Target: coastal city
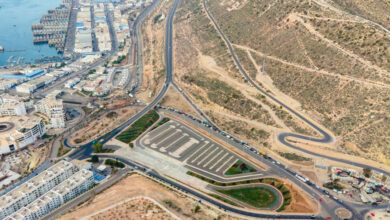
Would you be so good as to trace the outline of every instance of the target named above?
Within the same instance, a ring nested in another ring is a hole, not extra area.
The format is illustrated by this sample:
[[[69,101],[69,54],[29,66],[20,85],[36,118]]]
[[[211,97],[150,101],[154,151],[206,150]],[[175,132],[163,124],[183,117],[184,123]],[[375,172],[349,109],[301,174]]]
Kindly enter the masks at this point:
[[[294,2],[231,0],[59,0],[49,1],[35,0],[17,3],[7,0],[0,2],[0,16],[14,16],[14,20],[0,22],[0,74],[0,220],[75,219],[390,219],[390,166],[388,134],[387,76],[390,66],[378,62],[390,57],[368,59],[356,49],[331,38],[343,35],[343,42],[372,37],[390,39],[390,24],[378,20],[383,9],[374,7],[378,12],[377,18],[356,2],[359,12],[351,14],[335,0],[319,0]],[[386,47],[389,42],[371,39],[362,46],[382,44]],[[332,89],[341,87],[339,95],[351,87],[354,92],[338,97]],[[358,37],[351,35],[358,28],[371,34]],[[342,68],[333,56],[352,64]],[[352,75],[360,71],[373,71],[370,76]],[[348,106],[354,95],[363,97]],[[329,94],[338,100],[333,104],[327,99]],[[346,81],[332,88],[335,79]],[[327,27],[341,28],[335,35]],[[16,15],[18,10],[25,10],[25,15]],[[301,85],[307,73],[313,74]],[[324,92],[314,91],[312,84]],[[319,100],[322,107],[313,106]],[[352,120],[355,113],[360,120]],[[336,77],[327,83],[328,77]]]

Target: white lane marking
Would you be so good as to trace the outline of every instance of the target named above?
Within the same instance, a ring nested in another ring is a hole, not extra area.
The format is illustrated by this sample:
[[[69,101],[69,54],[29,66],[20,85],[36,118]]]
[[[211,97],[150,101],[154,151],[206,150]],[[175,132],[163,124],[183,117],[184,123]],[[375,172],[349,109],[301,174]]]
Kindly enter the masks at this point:
[[[223,167],[233,158],[234,158],[233,154],[229,159],[225,161],[226,162],[222,164],[216,171],[216,172],[220,172],[218,171]]]
[[[180,140],[185,137],[189,135],[187,134],[182,134],[184,135],[180,137],[167,146],[165,147],[161,147],[159,150],[162,152],[166,152],[167,149],[171,147]]]
[[[204,163],[203,167],[207,167],[210,163],[222,153],[225,151],[223,149],[219,149],[222,151],[220,151],[212,158],[205,164]]]
[[[169,152],[170,155],[177,158],[180,158],[182,153],[186,150],[190,148],[193,144],[197,144],[200,142],[197,139],[191,138],[190,137],[190,141],[189,141],[185,144],[180,147],[173,152]]]
[[[204,154],[206,153],[208,149],[214,145],[215,144],[212,144],[208,147],[200,154],[194,159],[190,162],[193,163],[198,159]]]
[[[154,140],[165,134],[169,131],[176,128],[174,125],[170,125],[168,126],[170,127],[165,130],[161,132],[155,136],[151,138],[152,142],[154,142]]]
[[[204,141],[204,144],[202,146],[198,147],[198,149],[190,155],[189,155],[185,161],[186,161],[192,157],[194,154],[195,156],[197,152],[198,152],[206,146],[209,142],[208,141]]]
[[[212,170],[217,164],[219,164],[223,159],[224,158],[230,154],[228,152],[224,152],[226,153],[215,163],[213,163],[215,164],[208,169]]]
[[[216,147],[215,148],[209,155],[205,156],[202,160],[197,163],[198,166],[203,163],[206,159],[207,158],[212,155],[215,151],[219,149],[220,148]]]

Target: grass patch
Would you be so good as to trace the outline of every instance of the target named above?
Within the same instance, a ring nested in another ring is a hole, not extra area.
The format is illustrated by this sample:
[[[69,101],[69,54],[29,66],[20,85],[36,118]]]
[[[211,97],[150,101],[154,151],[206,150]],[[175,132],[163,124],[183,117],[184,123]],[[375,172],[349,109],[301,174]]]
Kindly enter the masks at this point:
[[[301,156],[294,153],[288,153],[282,152],[278,152],[278,154],[285,158],[289,160],[300,161],[311,161],[311,159],[306,157]]]
[[[57,157],[61,157],[69,152],[71,149],[67,148],[64,148],[64,146],[61,140],[60,146],[57,153]]]
[[[225,203],[229,204],[233,206],[239,207],[243,207],[234,202],[230,200],[216,194],[213,194],[211,193],[209,194],[208,195],[221,201]]]
[[[124,168],[125,166],[122,162],[110,159],[106,159],[105,161],[105,165],[113,166],[115,167]]]
[[[236,199],[252,206],[258,208],[270,207],[271,206],[276,202],[277,198],[275,194],[270,190],[266,188],[257,186],[252,187],[242,188],[237,189],[217,190],[219,192],[232,198]]]
[[[150,111],[135,122],[126,130],[124,131],[116,137],[116,139],[125,143],[129,143],[133,141],[152,125],[159,119],[159,116],[156,111],[152,110]]]
[[[224,174],[225,175],[235,175],[245,173],[256,172],[256,169],[253,168],[247,164],[240,160],[239,160],[229,168]]]
[[[156,126],[152,129],[155,129],[160,126],[164,124],[169,121],[170,121],[170,119],[166,117],[164,117],[160,122],[156,124]]]

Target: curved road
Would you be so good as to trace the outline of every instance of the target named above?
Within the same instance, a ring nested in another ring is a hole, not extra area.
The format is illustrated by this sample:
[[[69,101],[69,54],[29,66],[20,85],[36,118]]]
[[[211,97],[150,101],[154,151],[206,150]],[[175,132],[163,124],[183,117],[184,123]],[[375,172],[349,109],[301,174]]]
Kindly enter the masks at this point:
[[[333,139],[331,135],[313,123],[302,115],[285,104],[261,88],[251,79],[242,66],[236,56],[230,42],[226,37],[218,25],[209,11],[206,4],[205,0],[203,0],[203,5],[209,18],[213,23],[218,32],[225,42],[231,55],[233,59],[240,71],[251,85],[263,94],[286,109],[300,119],[306,123],[318,132],[324,137],[318,138],[301,135],[293,133],[282,133],[278,135],[278,140],[283,144],[291,148],[316,156],[351,165],[363,168],[368,167],[374,170],[385,174],[390,176],[390,172],[382,169],[365,164],[348,160],[342,159],[327,155],[316,153],[310,151],[292,144],[287,141],[287,138],[290,137],[320,143],[329,143],[333,141]]]

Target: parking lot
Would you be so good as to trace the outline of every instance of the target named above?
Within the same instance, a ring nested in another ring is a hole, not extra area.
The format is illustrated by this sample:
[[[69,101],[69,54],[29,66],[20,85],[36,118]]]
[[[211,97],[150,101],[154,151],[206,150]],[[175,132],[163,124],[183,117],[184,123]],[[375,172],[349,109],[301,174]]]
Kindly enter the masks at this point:
[[[194,131],[190,128],[174,120],[170,120],[170,121],[153,130],[140,139],[140,144],[143,146],[159,152],[184,163],[191,169],[195,171],[199,170],[204,171],[201,173],[210,173],[222,177],[224,174],[236,161],[241,160],[245,162],[258,170],[256,167],[208,138]]]

